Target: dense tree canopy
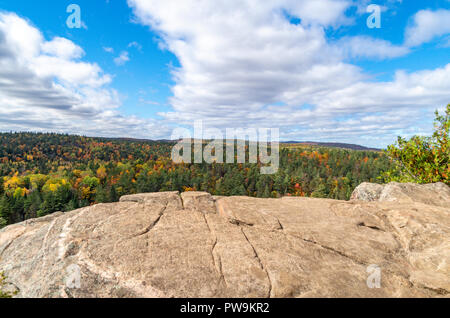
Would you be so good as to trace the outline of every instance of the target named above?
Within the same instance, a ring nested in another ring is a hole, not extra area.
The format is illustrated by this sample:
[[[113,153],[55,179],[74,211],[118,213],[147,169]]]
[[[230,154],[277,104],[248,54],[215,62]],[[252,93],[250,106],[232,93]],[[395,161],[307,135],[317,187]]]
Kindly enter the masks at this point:
[[[14,133],[0,134],[0,227],[28,219],[46,215],[58,211],[68,211],[96,203],[115,202],[123,195],[146,192],[173,191],[206,191],[216,195],[245,195],[257,197],[306,196],[340,199],[348,199],[355,187],[364,181],[379,182],[377,176],[392,167],[389,160],[383,153],[372,151],[358,151],[307,146],[298,146],[282,147],[280,154],[280,167],[277,173],[272,175],[260,175],[261,164],[174,164],[170,158],[173,143],[129,140],[118,140],[54,134]]]

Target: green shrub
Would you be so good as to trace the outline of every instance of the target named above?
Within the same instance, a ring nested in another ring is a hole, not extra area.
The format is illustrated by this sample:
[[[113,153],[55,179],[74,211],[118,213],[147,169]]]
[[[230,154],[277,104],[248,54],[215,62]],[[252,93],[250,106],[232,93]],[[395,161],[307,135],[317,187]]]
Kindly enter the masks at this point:
[[[11,298],[15,295],[14,294],[7,292],[2,291],[2,287],[4,286],[6,278],[3,272],[0,272],[0,298]]]
[[[427,137],[415,136],[408,140],[398,137],[397,143],[389,146],[385,152],[395,163],[394,168],[389,171],[384,173],[382,177],[385,182],[395,181],[400,182],[429,183],[442,182],[450,186],[450,140],[449,136],[450,122],[450,103],[446,108],[445,115],[440,115],[436,110],[435,131],[431,137]]]

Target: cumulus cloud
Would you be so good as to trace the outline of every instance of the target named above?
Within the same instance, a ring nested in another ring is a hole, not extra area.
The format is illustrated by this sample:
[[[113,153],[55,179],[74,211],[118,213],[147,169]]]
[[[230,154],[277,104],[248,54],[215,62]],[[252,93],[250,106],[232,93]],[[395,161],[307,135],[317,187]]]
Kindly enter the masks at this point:
[[[413,19],[413,23],[406,29],[405,34],[405,41],[406,45],[413,46],[418,46],[422,44],[430,41],[437,37],[450,33],[450,10],[441,9],[436,11],[426,10],[422,10],[416,13]]]
[[[129,61],[130,60],[129,55],[130,54],[126,51],[122,51],[120,55],[114,59],[114,63],[119,66],[123,65]]]
[[[59,58],[66,59],[76,59],[80,58],[85,54],[82,48],[76,45],[71,41],[67,39],[59,37],[55,37],[53,40],[42,43],[41,49],[43,53]]]
[[[339,49],[341,49],[345,57],[358,59],[362,58],[379,59],[377,60],[389,59],[398,57],[403,56],[409,53],[410,51],[407,47],[394,45],[388,41],[380,39],[375,39],[370,37],[364,36],[355,36],[353,37],[345,37],[340,39],[337,44]]]
[[[450,66],[428,71],[408,73],[398,71],[394,80],[386,82],[374,82],[362,69],[346,61],[348,57],[380,59],[397,57],[408,53],[408,48],[393,45],[386,41],[362,37],[346,38],[338,43],[330,43],[326,36],[325,28],[346,23],[345,11],[352,4],[348,1],[304,1],[300,0],[266,1],[185,1],[127,0],[139,22],[158,32],[164,42],[163,47],[176,54],[181,66],[173,69],[173,96],[170,101],[174,111],[161,114],[169,121],[190,124],[195,120],[202,119],[206,125],[221,127],[282,127],[282,136],[298,139],[322,138],[355,141],[371,138],[370,145],[378,145],[386,140],[392,141],[396,135],[409,132],[412,125],[418,127],[423,118],[423,110],[432,110],[450,101]],[[301,22],[295,25],[289,21],[294,16]],[[396,122],[380,119],[396,118]],[[379,140],[372,137],[379,134]]]
[[[91,135],[157,137],[155,132],[159,131],[165,135],[169,133],[168,129],[160,126],[154,121],[122,116],[119,112],[120,101],[117,92],[107,87],[113,77],[104,73],[97,64],[85,62],[80,60],[85,54],[84,50],[68,39],[56,37],[49,41],[44,38],[41,32],[27,21],[12,13],[0,13],[0,131],[16,130],[55,131]]]
[[[224,127],[280,127],[282,139],[341,141],[357,142],[372,146],[382,146],[392,142],[396,135],[426,132],[431,123],[423,121],[425,113],[432,117],[433,110],[450,102],[450,64],[436,69],[412,72],[398,71],[391,81],[378,81],[350,62],[354,59],[384,59],[400,57],[408,53],[411,47],[445,34],[419,12],[406,32],[406,46],[394,45],[387,41],[359,36],[330,42],[326,34],[327,28],[337,28],[350,22],[345,13],[355,2],[351,0],[268,0],[264,1],[248,0],[186,1],[128,0],[138,21],[157,32],[161,41],[160,47],[174,52],[181,66],[172,68],[174,84],[170,101],[173,110],[161,114],[166,120],[159,121],[121,115],[118,93],[107,87],[113,77],[104,73],[97,64],[84,61],[85,51],[68,39],[58,37],[48,40],[27,21],[13,14],[0,13],[0,130],[47,130],[95,135],[153,138],[170,136],[169,125],[188,125],[199,119],[204,120],[205,126]],[[127,51],[122,51],[115,61],[120,66],[130,60]],[[128,48],[140,46],[131,42]],[[435,13],[447,10],[425,11]],[[441,28],[445,29],[446,24],[442,21]],[[296,24],[289,22],[296,17]]]

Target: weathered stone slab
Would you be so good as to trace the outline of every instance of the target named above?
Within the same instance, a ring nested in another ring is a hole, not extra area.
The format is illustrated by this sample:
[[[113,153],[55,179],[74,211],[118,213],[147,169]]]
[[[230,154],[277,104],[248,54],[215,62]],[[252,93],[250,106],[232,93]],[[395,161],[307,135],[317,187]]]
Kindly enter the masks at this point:
[[[119,203],[97,205],[66,213],[60,213],[10,226],[0,230],[0,269],[7,277],[4,288],[17,293],[16,297],[433,297],[450,296],[450,211],[448,207],[450,191],[445,184],[425,185],[389,185],[363,185],[356,190],[351,202],[305,198],[258,199],[245,197],[213,197],[207,193],[197,192],[180,193],[172,192],[133,195],[122,197]],[[381,288],[369,288],[367,280],[374,265],[381,270]]]

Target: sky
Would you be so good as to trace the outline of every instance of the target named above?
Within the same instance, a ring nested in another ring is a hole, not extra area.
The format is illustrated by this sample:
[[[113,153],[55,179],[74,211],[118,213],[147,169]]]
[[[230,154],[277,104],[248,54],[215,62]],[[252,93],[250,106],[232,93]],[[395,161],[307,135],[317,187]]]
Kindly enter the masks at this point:
[[[202,121],[204,127],[225,128],[280,128],[280,140],[343,142],[383,148],[396,141],[397,136],[428,135],[432,133],[435,109],[442,111],[450,101],[450,0],[381,0],[377,1],[357,0],[163,0],[39,0],[0,0],[0,131],[56,132],[92,136],[169,139],[176,127],[193,127],[195,121]],[[74,10],[67,10],[72,3],[80,8],[80,27],[72,28]],[[376,25],[377,20],[372,5],[377,5],[380,10],[380,24]]]

